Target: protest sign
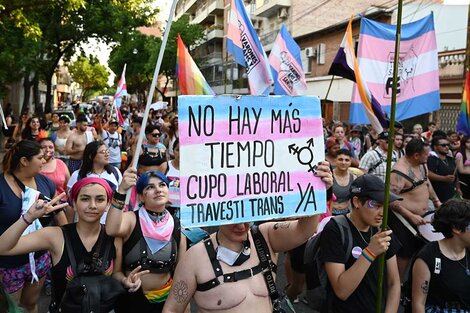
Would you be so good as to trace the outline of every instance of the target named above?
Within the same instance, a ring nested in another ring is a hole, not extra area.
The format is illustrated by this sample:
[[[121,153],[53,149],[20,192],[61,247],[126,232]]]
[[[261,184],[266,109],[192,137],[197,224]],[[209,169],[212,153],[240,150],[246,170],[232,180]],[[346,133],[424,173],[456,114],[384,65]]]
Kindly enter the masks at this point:
[[[313,175],[317,164],[324,159],[324,144],[320,104],[319,98],[312,96],[180,96],[178,100],[180,151],[181,222],[183,226],[188,227],[219,225],[325,213],[326,207],[326,191],[323,182]]]

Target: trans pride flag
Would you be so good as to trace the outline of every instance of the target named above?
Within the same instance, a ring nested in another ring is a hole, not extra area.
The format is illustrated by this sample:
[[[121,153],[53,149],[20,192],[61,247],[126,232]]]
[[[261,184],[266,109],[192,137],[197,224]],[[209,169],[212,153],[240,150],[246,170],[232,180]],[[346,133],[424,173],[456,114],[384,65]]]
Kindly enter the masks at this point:
[[[116,111],[117,116],[120,124],[122,125],[124,122],[124,120],[121,114],[119,109],[120,109],[122,101],[122,97],[128,95],[127,91],[127,87],[126,83],[125,74],[127,64],[125,64],[123,70],[122,74],[117,86],[116,92],[114,96],[114,100]]]
[[[289,33],[285,25],[282,25],[269,57],[269,61],[271,66],[274,83],[274,93],[277,95],[289,95],[293,96],[298,95],[304,95],[307,88],[304,71],[303,71],[299,47]]]
[[[434,26],[433,15],[432,13],[425,18],[402,26],[400,49],[397,94],[396,119],[401,120],[437,110],[439,110],[440,104],[438,62],[438,54]],[[372,93],[383,107],[386,112],[390,112],[394,59],[396,25],[385,24],[362,18],[359,40],[358,55],[358,60],[364,79]],[[368,121],[362,105],[359,90],[354,88],[351,104],[350,119],[351,123],[364,123]]]
[[[267,94],[273,81],[271,72],[266,54],[259,40],[256,32],[246,11],[243,0],[231,0],[231,7],[227,35],[227,50],[233,57],[237,63],[246,68],[246,72],[248,77],[251,95],[256,95]]]
[[[361,124],[365,124],[369,121],[374,129],[379,133],[383,132],[383,128],[389,127],[381,106],[374,97],[368,88],[362,77],[360,69],[355,54],[352,36],[352,17],[351,17],[344,37],[339,50],[330,68],[329,73],[331,75],[336,75],[350,80],[356,82],[358,93],[362,102],[361,107],[367,116],[365,121],[361,122]]]
[[[456,129],[459,133],[463,134],[466,136],[470,136],[470,120],[469,122],[470,112],[470,71],[467,70],[465,84],[463,92],[461,108],[458,117]]]
[[[183,95],[215,95],[214,91],[211,88],[207,82],[194,61],[190,55],[179,34],[178,33],[177,44],[177,57],[176,72],[178,80],[179,87]]]

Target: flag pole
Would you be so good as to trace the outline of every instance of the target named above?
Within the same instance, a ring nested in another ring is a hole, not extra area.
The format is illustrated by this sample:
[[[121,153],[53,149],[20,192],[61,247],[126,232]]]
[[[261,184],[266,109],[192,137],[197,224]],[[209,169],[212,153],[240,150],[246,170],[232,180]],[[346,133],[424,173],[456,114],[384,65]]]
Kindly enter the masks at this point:
[[[135,151],[132,162],[132,166],[135,170],[137,168],[138,162],[144,135],[145,135],[145,127],[146,127],[151,104],[156,86],[156,82],[159,74],[162,61],[166,45],[171,27],[176,5],[177,0],[173,0],[173,2],[169,14],[167,25],[165,29],[163,40],[160,49],[152,81],[147,100],[145,111],[143,118],[142,123],[143,130],[140,131]],[[131,189],[129,189],[126,196],[125,204],[127,205],[129,202],[131,193]]]
[[[383,214],[383,222],[381,228],[382,232],[388,229],[388,225],[390,185],[391,167],[391,163],[393,152],[395,115],[396,109],[397,84],[398,78],[398,71],[400,48],[402,13],[403,0],[398,0],[398,6],[396,30],[395,49],[393,73],[393,79],[392,92],[391,107],[389,129],[389,134],[386,169],[385,188],[385,194]],[[383,292],[385,263],[385,253],[382,253],[379,258],[378,286],[376,308],[376,313],[382,313]]]
[[[332,77],[330,81],[330,82],[325,98],[326,101],[328,98],[329,93],[334,79],[335,75],[332,75]]]

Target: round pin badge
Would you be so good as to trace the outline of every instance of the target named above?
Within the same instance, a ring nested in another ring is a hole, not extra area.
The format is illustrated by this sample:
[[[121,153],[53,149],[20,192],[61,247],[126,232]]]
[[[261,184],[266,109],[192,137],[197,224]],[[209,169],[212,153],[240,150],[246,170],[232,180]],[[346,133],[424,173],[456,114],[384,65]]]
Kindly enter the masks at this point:
[[[352,256],[356,259],[357,259],[361,256],[362,252],[362,248],[358,246],[355,246],[352,250]]]

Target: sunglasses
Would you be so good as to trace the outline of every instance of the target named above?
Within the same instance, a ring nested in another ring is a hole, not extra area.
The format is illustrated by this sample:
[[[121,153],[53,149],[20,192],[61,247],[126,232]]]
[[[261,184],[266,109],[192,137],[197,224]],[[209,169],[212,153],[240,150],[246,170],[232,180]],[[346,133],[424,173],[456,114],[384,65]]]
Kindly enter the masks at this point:
[[[366,207],[370,209],[378,209],[382,204],[380,202],[370,199],[366,201]]]
[[[450,144],[439,144],[439,146],[444,147],[450,147]]]
[[[160,133],[153,133],[150,135],[154,138],[156,138],[160,136]]]

